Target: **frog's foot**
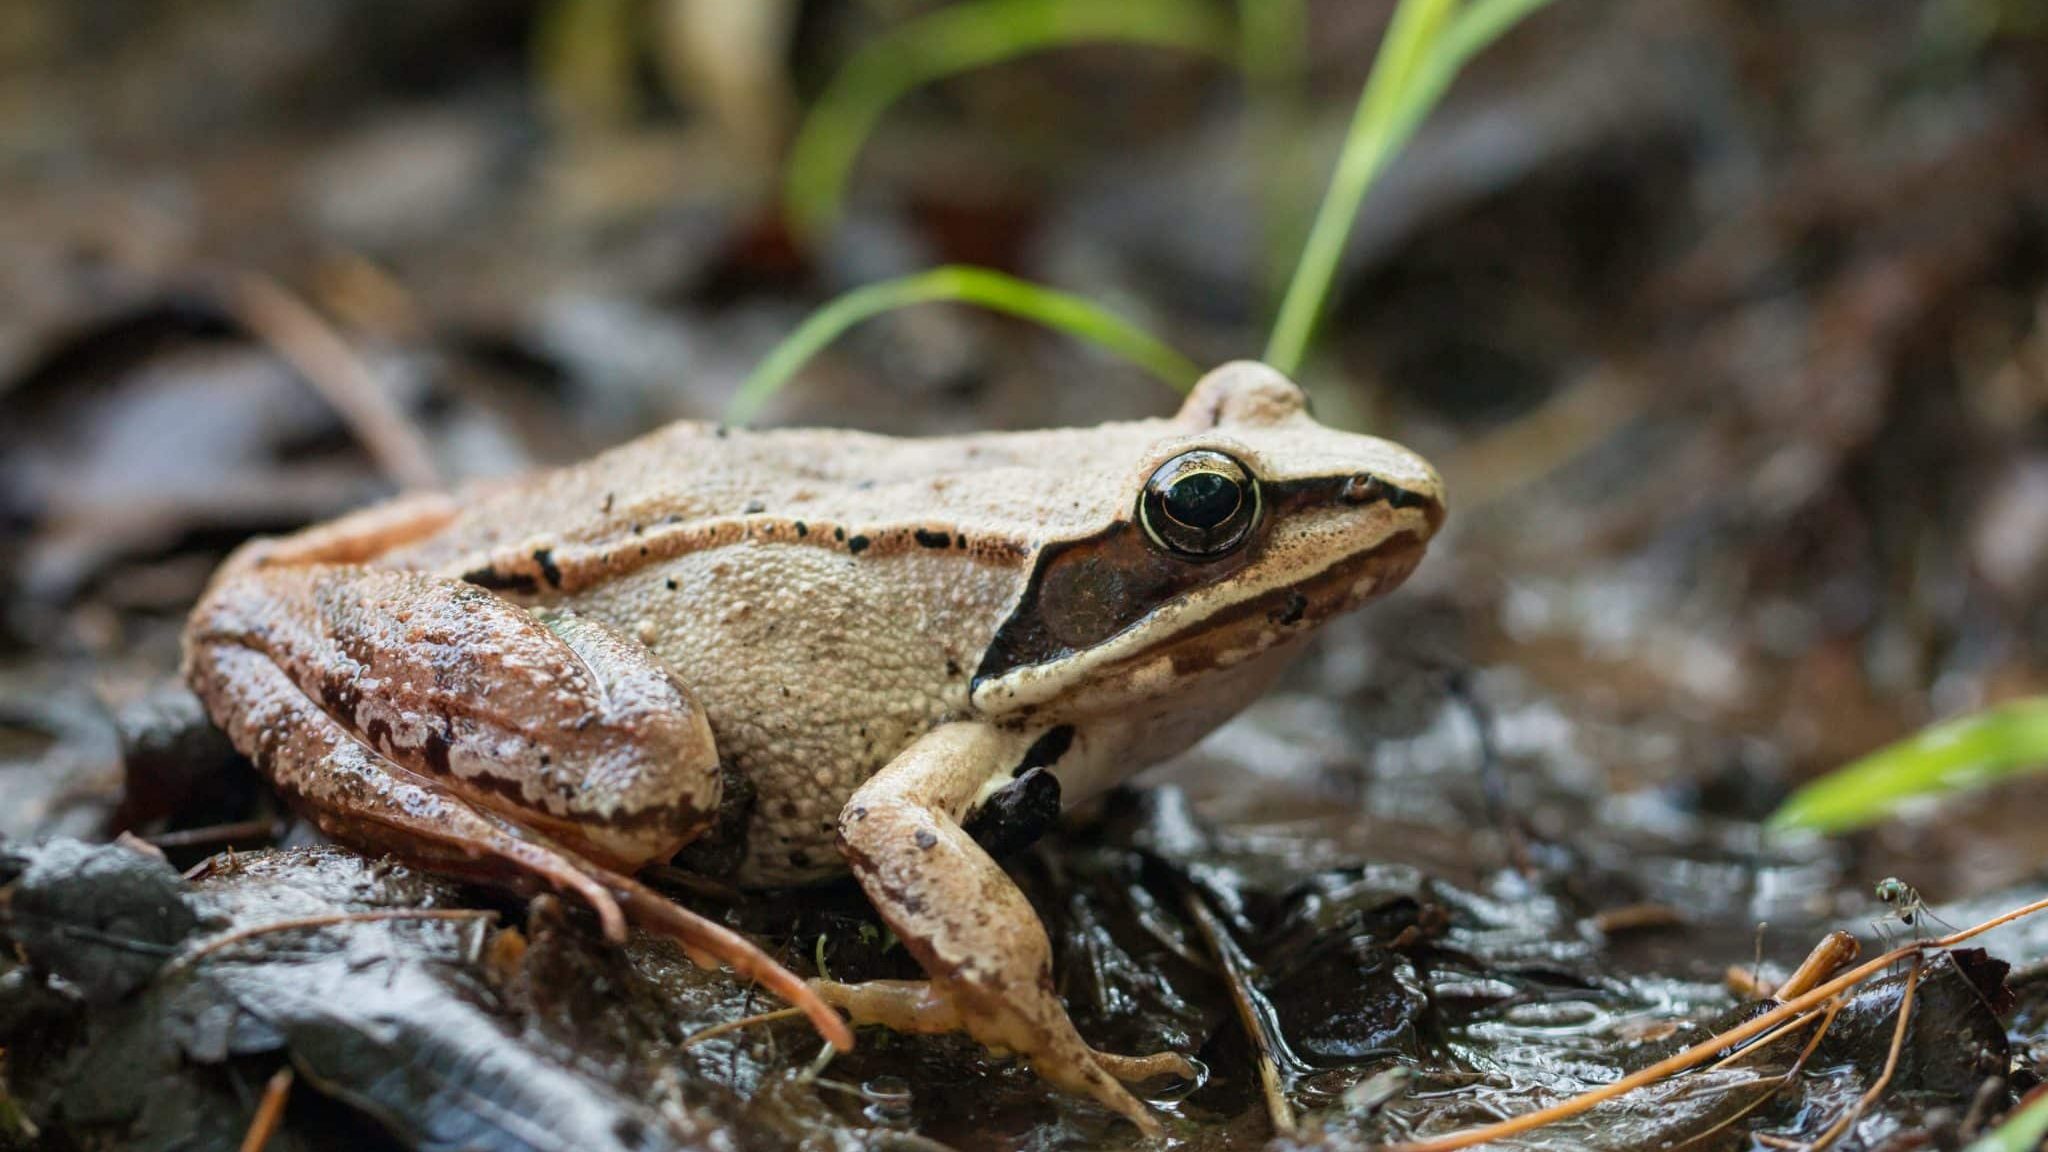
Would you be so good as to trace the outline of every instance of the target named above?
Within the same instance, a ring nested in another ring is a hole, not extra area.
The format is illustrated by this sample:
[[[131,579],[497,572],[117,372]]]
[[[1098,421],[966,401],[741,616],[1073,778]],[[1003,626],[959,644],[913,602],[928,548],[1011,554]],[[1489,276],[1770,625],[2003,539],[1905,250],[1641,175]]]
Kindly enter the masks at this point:
[[[931,981],[877,980],[855,983],[812,979],[810,986],[826,1003],[847,1014],[852,1024],[882,1026],[901,1033],[936,1034],[964,1031],[968,1028],[947,994]],[[1090,1048],[1090,1056],[1101,1069],[1123,1083],[1138,1083],[1169,1077],[1193,1081],[1199,1073],[1193,1064],[1180,1054],[1168,1051],[1140,1057],[1118,1055]]]
[[[703,752],[716,762],[699,712],[647,652],[595,624],[572,619],[548,623],[481,589],[416,574],[317,565],[243,569],[218,582],[196,611],[187,639],[187,677],[230,738],[291,801],[338,841],[392,854],[444,872],[519,890],[547,887],[573,894],[596,911],[608,939],[624,941],[628,921],[678,941],[700,964],[715,958],[802,1008],[834,1047],[850,1047],[851,1031],[802,981],[737,933],[674,904],[626,875],[641,848],[668,849],[695,815],[689,804],[651,807],[645,820],[595,821],[568,800],[556,806],[554,785],[567,779],[634,796],[694,762],[668,758]]]
[[[1160,1124],[1078,1034],[1053,988],[1050,944],[1036,913],[1014,883],[961,827],[959,822],[983,781],[1012,767],[1028,743],[980,724],[944,724],[918,740],[852,795],[839,820],[842,848],[859,882],[879,912],[931,978],[929,985],[842,985],[835,994],[854,1015],[923,1031],[961,1028],[987,1047],[1021,1055],[1040,1076],[1060,1088],[1090,1097],[1127,1118],[1149,1136],[1160,1132]],[[1135,1066],[1109,1058],[1118,1072]]]
[[[1097,1064],[1112,1076],[1125,1083],[1139,1083],[1167,1077],[1190,1081],[1197,1080],[1201,1073],[1191,1061],[1177,1052],[1165,1051],[1145,1056],[1124,1056],[1091,1049]]]
[[[882,1026],[897,1032],[911,1034],[942,1034],[965,1030],[965,1025],[950,999],[930,981],[902,980],[874,980],[852,984],[815,978],[808,984],[825,1002],[848,1015],[852,1024]]]

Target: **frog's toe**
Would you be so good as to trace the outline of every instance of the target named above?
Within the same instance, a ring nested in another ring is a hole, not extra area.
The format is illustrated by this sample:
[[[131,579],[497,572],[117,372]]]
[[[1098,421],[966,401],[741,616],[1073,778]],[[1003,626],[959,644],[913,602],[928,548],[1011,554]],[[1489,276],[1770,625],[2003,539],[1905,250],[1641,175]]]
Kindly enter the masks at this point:
[[[1164,1077],[1173,1077],[1185,1080],[1196,1080],[1201,1074],[1193,1062],[1176,1052],[1166,1051],[1146,1056],[1125,1056],[1094,1050],[1090,1051],[1098,1067],[1123,1083],[1138,1083]]]
[[[936,1034],[962,1031],[965,1027],[953,1003],[938,986],[928,981],[894,980],[873,980],[856,983],[845,983],[824,979],[814,979],[808,982],[809,988],[827,1004],[847,1014],[853,1024],[885,1027],[895,1032],[911,1034]]]

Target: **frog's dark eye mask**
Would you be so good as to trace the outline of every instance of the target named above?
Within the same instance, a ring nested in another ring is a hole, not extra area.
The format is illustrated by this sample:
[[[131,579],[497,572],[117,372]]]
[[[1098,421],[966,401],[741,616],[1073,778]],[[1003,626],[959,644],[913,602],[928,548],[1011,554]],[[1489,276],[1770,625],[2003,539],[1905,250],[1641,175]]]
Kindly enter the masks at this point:
[[[1252,537],[1263,509],[1259,481],[1244,464],[1229,455],[1212,450],[1200,449],[1182,453],[1158,467],[1147,481],[1137,503],[1137,517],[1151,542],[1172,554],[1192,560],[1214,559],[1235,551]]]
[[[1085,536],[1044,545],[1015,609],[998,630],[974,675],[977,685],[1029,666],[1048,664],[1105,643],[1164,605],[1203,587],[1221,584],[1257,561],[1263,541],[1290,515],[1384,503],[1395,510],[1423,506],[1432,526],[1441,513],[1428,496],[1404,489],[1367,472],[1344,471],[1264,483],[1239,457],[1213,448],[1188,448],[1154,468],[1136,496],[1134,514]],[[1400,532],[1388,546],[1409,551],[1421,536]]]

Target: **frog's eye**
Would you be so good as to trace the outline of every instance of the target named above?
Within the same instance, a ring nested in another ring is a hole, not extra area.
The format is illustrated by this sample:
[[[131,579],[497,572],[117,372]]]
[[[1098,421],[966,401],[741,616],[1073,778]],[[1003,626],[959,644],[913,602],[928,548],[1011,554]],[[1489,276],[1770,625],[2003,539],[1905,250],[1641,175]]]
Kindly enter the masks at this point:
[[[1228,554],[1248,538],[1259,517],[1261,500],[1257,480],[1243,464],[1226,454],[1210,450],[1193,450],[1172,458],[1152,473],[1139,500],[1138,516],[1151,540],[1168,551],[1191,558],[1208,559]]]

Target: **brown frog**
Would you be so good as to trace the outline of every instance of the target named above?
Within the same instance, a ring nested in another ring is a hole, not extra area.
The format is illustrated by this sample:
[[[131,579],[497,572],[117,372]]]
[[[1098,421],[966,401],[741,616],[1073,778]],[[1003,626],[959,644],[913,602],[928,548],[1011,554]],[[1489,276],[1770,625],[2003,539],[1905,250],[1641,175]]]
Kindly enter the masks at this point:
[[[388,503],[291,536],[247,544],[222,567],[187,627],[185,672],[215,719],[296,807],[334,838],[489,882],[575,893],[617,940],[629,920],[679,939],[700,962],[723,961],[803,1008],[833,1045],[852,1044],[841,1016],[918,1032],[959,1028],[1156,1132],[1156,1119],[1119,1083],[1188,1069],[1180,1056],[1122,1057],[1091,1050],[1054,994],[1047,936],[1029,904],[970,831],[1020,841],[1067,806],[1189,746],[1253,699],[1319,624],[1401,584],[1445,515],[1440,481],[1428,463],[1396,444],[1319,426],[1296,386],[1266,366],[1236,362],[1209,373],[1174,417],[1074,429],[904,440],[839,430],[744,431],[680,422],[571,468]],[[631,873],[670,859],[742,886],[790,885],[850,871],[930,981],[806,985],[738,935],[646,889]]]

